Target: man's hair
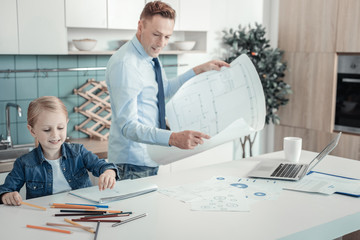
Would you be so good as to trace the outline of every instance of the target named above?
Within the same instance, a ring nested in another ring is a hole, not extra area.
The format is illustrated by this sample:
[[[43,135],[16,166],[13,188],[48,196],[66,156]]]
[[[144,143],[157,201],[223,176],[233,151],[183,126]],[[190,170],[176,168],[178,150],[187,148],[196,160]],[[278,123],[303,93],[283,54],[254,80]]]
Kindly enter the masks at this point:
[[[147,19],[151,18],[156,15],[159,15],[165,18],[167,18],[171,19],[175,21],[176,13],[176,11],[169,5],[163,2],[159,1],[155,1],[151,2],[148,2],[145,6],[140,16],[140,19]]]

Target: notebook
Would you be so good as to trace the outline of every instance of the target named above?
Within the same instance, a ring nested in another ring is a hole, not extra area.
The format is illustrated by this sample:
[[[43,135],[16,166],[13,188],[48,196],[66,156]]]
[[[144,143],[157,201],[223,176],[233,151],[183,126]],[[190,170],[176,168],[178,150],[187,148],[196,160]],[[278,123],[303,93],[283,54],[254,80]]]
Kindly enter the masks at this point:
[[[121,200],[137,196],[151,192],[155,191],[158,189],[157,185],[150,183],[146,183],[142,181],[136,180],[124,180],[120,181],[117,181],[115,187],[112,189],[106,189],[100,192],[98,186],[88,187],[90,188],[84,188],[72,191],[70,191],[70,194],[87,200],[96,203],[105,203],[113,201]]]
[[[284,180],[289,180],[296,181],[301,179],[308,173],[326,156],[335,148],[339,141],[341,134],[341,132],[337,134],[337,135],[309,164],[305,164],[285,162],[271,162],[263,161],[258,164],[248,175],[249,177],[264,178]]]

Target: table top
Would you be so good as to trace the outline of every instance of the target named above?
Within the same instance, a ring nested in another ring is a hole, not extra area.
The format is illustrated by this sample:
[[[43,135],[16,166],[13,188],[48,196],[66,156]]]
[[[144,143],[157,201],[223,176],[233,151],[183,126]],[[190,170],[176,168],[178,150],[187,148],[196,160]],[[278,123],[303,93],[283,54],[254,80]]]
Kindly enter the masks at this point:
[[[360,209],[359,198],[351,197],[337,194],[325,195],[283,190],[278,199],[261,201],[252,204],[250,212],[216,212],[190,211],[190,205],[156,192],[108,204],[111,209],[117,209],[125,211],[132,211],[134,216],[143,213],[148,213],[146,217],[115,227],[111,227],[111,223],[101,223],[98,239],[114,238],[131,239],[253,239],[333,239],[360,229]],[[60,210],[48,208],[46,212],[23,205],[19,207],[1,205],[0,210],[0,221],[1,237],[5,239],[20,239],[24,238],[33,239],[93,239],[94,235],[80,229],[70,229],[74,232],[71,235],[25,228],[27,224],[45,226],[46,222],[65,223],[62,217],[53,217]],[[256,157],[222,163],[194,169],[135,180],[156,183],[160,188],[200,182],[209,179],[214,176],[227,176],[246,177],[248,172],[260,161],[282,160],[284,152],[276,152]],[[350,177],[359,178],[360,162],[353,160],[331,156],[327,156],[314,170],[343,175]],[[47,207],[53,202],[63,203],[67,202],[88,203],[84,200],[65,193],[28,200],[27,202]],[[309,162],[317,153],[302,151],[300,162]],[[84,225],[96,227],[96,223],[81,223]]]

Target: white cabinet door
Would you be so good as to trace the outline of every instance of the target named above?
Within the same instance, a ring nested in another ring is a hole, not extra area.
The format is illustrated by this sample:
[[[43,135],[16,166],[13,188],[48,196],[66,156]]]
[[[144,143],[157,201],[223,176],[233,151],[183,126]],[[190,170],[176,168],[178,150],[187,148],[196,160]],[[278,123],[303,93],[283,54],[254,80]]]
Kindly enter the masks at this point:
[[[0,54],[18,54],[18,44],[17,11],[16,1],[12,0],[1,0],[0,5]]]
[[[176,31],[180,30],[179,24],[180,12],[180,1],[178,0],[164,0],[164,2],[170,5],[176,12],[176,16],[174,30]]]
[[[209,30],[210,14],[210,3],[206,0],[180,0],[180,4],[179,17],[178,19],[179,23],[179,30],[184,31],[205,31]]]
[[[144,7],[145,1],[143,0],[108,0],[108,29],[131,29],[133,30],[138,28],[137,27],[141,12]]]
[[[18,0],[19,44],[19,54],[67,54],[67,32],[65,27],[64,10],[64,0],[54,0],[50,1],[46,0]]]
[[[66,23],[66,27],[89,28],[107,28],[107,0],[65,0]]]

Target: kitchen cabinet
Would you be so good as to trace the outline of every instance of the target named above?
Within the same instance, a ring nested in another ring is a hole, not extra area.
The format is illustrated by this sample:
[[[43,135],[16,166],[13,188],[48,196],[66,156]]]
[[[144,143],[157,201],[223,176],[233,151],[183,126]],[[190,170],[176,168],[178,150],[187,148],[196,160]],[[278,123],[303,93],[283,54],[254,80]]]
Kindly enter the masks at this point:
[[[332,0],[328,1],[322,0],[279,0],[279,30],[278,47],[285,52],[284,57],[289,69],[285,74],[284,81],[290,84],[294,94],[289,95],[289,103],[279,110],[280,126],[276,126],[275,133],[275,150],[282,150],[283,137],[290,136],[296,136],[304,138],[303,149],[317,152],[321,151],[334,134],[334,130],[337,76],[336,77],[337,61],[337,52],[360,52],[360,47],[358,43],[360,39],[360,18],[359,14],[360,8],[360,2],[356,0]],[[338,145],[332,153],[333,155],[360,160],[360,154],[359,150],[360,140],[360,135],[343,134]]]
[[[164,2],[168,3],[176,12],[176,18],[174,30],[177,31],[209,31],[210,15],[210,4],[205,0],[199,0],[195,1],[191,0],[165,0]]]
[[[108,29],[137,29],[137,27],[141,12],[144,7],[144,0],[108,0],[107,11]]]
[[[338,32],[337,30],[336,52],[348,52],[360,53],[360,43],[359,45],[360,39],[360,1],[356,0],[339,0],[338,22],[337,26]]]
[[[18,37],[17,10],[16,1],[12,0],[2,0],[0,4],[0,22],[3,24],[0,24],[0,54],[18,54]]]
[[[107,0],[65,0],[66,25],[66,27],[85,28],[107,28]]]
[[[284,59],[287,63],[289,69],[286,73],[285,81],[290,84],[294,94],[289,95],[289,103],[280,109],[279,113],[281,121],[281,125],[298,127],[323,131],[331,132],[334,125],[335,86],[335,63],[336,53],[318,53],[296,52],[285,52]]]
[[[64,11],[64,0],[58,0],[51,1],[43,0],[34,0],[30,1],[24,0],[2,0],[0,10],[0,18],[4,24],[1,24],[0,41],[0,54],[67,54],[67,35],[65,26]]]
[[[18,22],[19,54],[67,54],[67,35],[65,26],[64,9],[64,0],[54,0],[50,1],[46,0],[34,0],[30,1],[26,0],[18,0],[17,10]]]
[[[101,0],[65,0],[66,8],[66,27],[75,28],[88,28],[111,29],[130,29],[134,30],[137,29],[137,24],[145,2],[144,0]]]
[[[294,0],[296,1],[281,0],[279,6],[279,26],[278,45],[282,50],[295,52],[335,52],[335,46],[337,26],[337,8],[338,0]]]
[[[179,30],[184,31],[205,31],[209,30],[210,16],[210,5],[207,0],[181,0],[179,8],[179,15],[178,19],[179,23]]]

